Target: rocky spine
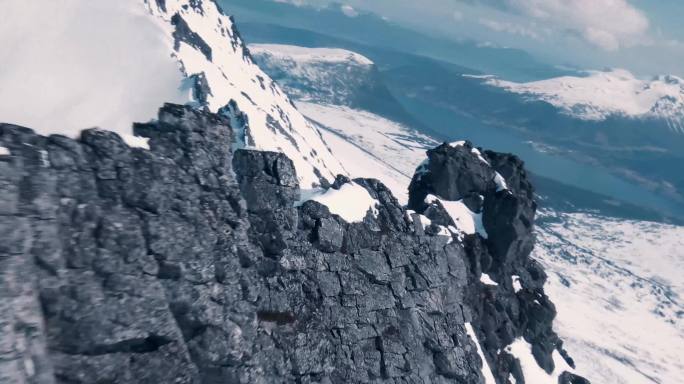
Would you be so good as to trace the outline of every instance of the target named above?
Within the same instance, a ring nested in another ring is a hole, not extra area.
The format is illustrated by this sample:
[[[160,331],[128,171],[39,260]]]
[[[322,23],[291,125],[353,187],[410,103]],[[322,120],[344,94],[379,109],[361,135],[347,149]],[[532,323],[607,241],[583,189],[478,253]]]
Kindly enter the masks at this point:
[[[380,382],[485,383],[475,343],[466,333],[466,324],[472,324],[498,383],[524,382],[519,365],[504,347],[521,336],[531,344],[541,368],[553,370],[552,351],[563,347],[550,326],[556,311],[543,292],[544,272],[530,257],[535,206],[532,191],[519,159],[487,151],[483,154],[492,167],[482,167],[464,148],[440,147],[430,152],[429,170],[415,177],[411,189],[413,208],[437,220],[449,220],[439,208],[417,203],[425,192],[452,199],[476,196],[470,206],[481,211],[488,238],[477,235],[447,237],[413,219],[379,181],[356,179],[379,203],[377,216],[369,213],[362,223],[347,223],[314,201],[302,202],[294,164],[284,154],[232,148],[235,136],[230,119],[189,107],[166,104],[160,111],[158,121],[134,126],[135,134],[149,138],[150,150],[129,147],[113,132],[86,129],[77,141],[61,136],[43,137],[26,128],[0,124],[0,143],[9,153],[0,157],[0,234],[0,382],[7,383],[315,383]],[[509,189],[497,192],[494,169],[505,177]],[[480,275],[485,271],[500,284],[495,287],[482,285]],[[567,372],[561,383],[582,383],[581,379]],[[523,288],[516,293],[510,276],[520,276]],[[338,188],[349,180],[340,176],[330,188]]]

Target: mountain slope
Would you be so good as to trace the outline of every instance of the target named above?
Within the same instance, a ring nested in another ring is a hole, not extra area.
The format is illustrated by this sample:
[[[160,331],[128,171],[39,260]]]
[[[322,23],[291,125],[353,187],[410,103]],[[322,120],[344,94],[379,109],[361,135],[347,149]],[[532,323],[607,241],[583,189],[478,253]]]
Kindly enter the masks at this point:
[[[295,108],[286,94],[262,71],[255,65],[231,18],[225,15],[213,1],[175,0],[145,0],[150,12],[164,29],[185,75],[195,80],[195,98],[197,102],[215,112],[222,110],[242,123],[244,131],[238,138],[238,144],[261,149],[279,151],[288,155],[294,162],[302,185],[312,186],[320,184],[322,178],[331,179],[341,173],[346,173],[322,141],[318,132]]]
[[[684,288],[681,277],[684,272],[684,227],[661,224],[653,222],[618,219],[593,214],[579,213],[568,214],[546,210],[542,211],[537,232],[538,240],[533,256],[543,264],[549,276],[547,287],[551,297],[563,298],[556,301],[558,316],[555,328],[563,338],[586,377],[597,383],[678,383],[684,371],[680,356],[684,353],[684,329],[680,326],[684,320]]]
[[[251,44],[249,48],[257,64],[284,88],[287,93],[296,100],[326,104],[345,106],[370,112],[412,127],[415,129],[428,130],[406,111],[386,87],[380,72],[374,62],[359,53],[341,49],[317,48],[275,44]]]
[[[416,168],[424,159],[426,150],[438,144],[436,140],[412,130],[403,125],[365,111],[342,106],[304,102],[298,102],[297,107],[302,113],[319,127],[325,141],[329,144],[334,155],[342,161],[345,168],[349,173],[361,177],[377,178],[388,187],[402,204],[408,203],[408,185]]]
[[[533,257],[544,266],[549,276],[546,286],[558,310],[558,321],[553,327],[566,342],[564,346],[574,358],[581,373],[595,383],[674,383],[684,371],[677,358],[684,342],[681,326],[682,308],[681,297],[684,293],[681,280],[684,246],[681,242],[683,227],[625,218],[629,216],[655,218],[660,217],[638,207],[620,208],[621,203],[612,197],[589,194],[556,182],[544,181],[546,188],[536,197],[542,208],[536,231],[537,239]],[[375,118],[376,125],[365,122],[368,113],[334,105],[300,102],[299,107],[307,117],[333,129],[340,148],[345,143],[362,149],[366,156],[356,153],[338,157],[350,160],[346,167],[358,165],[353,171],[374,173],[398,194],[403,190],[401,172],[393,178],[378,170],[386,161],[400,169],[418,163],[423,157],[415,146],[388,145],[382,134],[395,131],[393,122]],[[511,349],[520,354],[528,353],[525,345],[514,344]],[[589,212],[589,210],[627,215],[620,218]],[[527,364],[531,375],[536,364]],[[546,382],[543,375],[535,384]],[[545,191],[555,195],[546,197]],[[581,195],[581,201],[572,200]]]
[[[491,78],[486,83],[500,87],[508,91],[548,102],[569,114],[583,119],[601,121],[612,115],[636,118],[650,117],[666,120],[674,132],[684,133],[684,80],[675,76],[661,76],[649,81],[640,80],[628,71],[616,69],[607,72],[591,71],[584,77],[576,77],[568,76],[527,83],[517,83]]]

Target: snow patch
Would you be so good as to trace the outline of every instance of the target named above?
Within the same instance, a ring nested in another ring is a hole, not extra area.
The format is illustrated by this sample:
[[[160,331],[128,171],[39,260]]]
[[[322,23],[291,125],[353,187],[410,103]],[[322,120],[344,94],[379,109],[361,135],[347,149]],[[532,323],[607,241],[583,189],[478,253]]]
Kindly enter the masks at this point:
[[[519,360],[525,380],[525,382],[537,384],[557,384],[559,381],[559,376],[565,371],[573,372],[573,370],[565,361],[557,350],[554,350],[552,357],[554,362],[555,368],[551,375],[546,373],[537,363],[532,353],[532,346],[522,338],[517,338],[512,344],[504,349]]]
[[[442,199],[437,196],[430,194],[425,199],[425,203],[432,204],[438,201],[440,202],[452,219],[457,228],[462,232],[466,234],[472,234],[479,233],[483,238],[487,239],[488,235],[482,223],[482,214],[473,212],[464,204],[462,200],[456,201],[450,201]]]
[[[504,190],[508,190],[508,187],[506,182],[502,175],[498,172],[495,173],[494,182],[496,183],[497,187],[496,191],[499,192]]]
[[[482,273],[480,277],[480,282],[481,282],[486,285],[494,286],[498,286],[498,282],[497,284],[488,274],[484,273]]]
[[[349,223],[360,222],[365,218],[369,210],[371,211],[374,216],[378,216],[378,211],[376,207],[379,203],[376,199],[372,198],[368,191],[362,186],[353,182],[349,182],[341,186],[339,190],[331,188],[317,195],[312,196],[310,199],[318,202],[328,207],[331,213],[338,215]]]
[[[149,138],[138,136],[127,134],[122,134],[122,138],[127,145],[132,148],[140,148],[148,150],[150,149],[149,144]]]
[[[9,149],[5,147],[1,146],[0,147],[0,156],[7,156],[11,155],[11,153]]]
[[[512,275],[512,285],[515,293],[517,293],[523,289],[522,284],[521,286],[521,281],[520,277],[516,275]]]
[[[490,164],[482,155],[480,151],[476,148],[472,148],[471,151],[471,153],[477,157],[482,162],[488,165],[489,166]]]
[[[430,219],[425,216],[421,214],[419,214],[419,220],[421,224],[422,227],[425,228],[429,227],[432,223]]]
[[[483,157],[480,151],[476,148],[471,148],[471,153],[476,156],[479,160],[488,165],[490,165],[488,161]],[[449,143],[449,147],[450,146],[454,148],[464,146],[466,143],[466,141],[462,140],[461,141],[457,141]]]
[[[483,363],[481,372],[485,380],[485,384],[496,384],[496,381],[489,366],[488,362],[485,357],[476,334],[471,324],[467,322],[465,325],[466,331],[469,337],[472,339],[476,346],[478,354]],[[530,380],[530,383],[538,384],[535,382]]]

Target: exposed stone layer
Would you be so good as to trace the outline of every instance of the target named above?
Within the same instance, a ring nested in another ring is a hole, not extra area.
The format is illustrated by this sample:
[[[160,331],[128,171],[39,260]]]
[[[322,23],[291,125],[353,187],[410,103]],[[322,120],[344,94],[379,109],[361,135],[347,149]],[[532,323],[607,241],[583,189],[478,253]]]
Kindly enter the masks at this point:
[[[490,239],[469,236],[462,242],[437,234],[410,218],[389,191],[376,180],[356,179],[380,204],[377,217],[369,213],[363,222],[349,224],[313,200],[299,204],[300,192],[292,162],[282,154],[231,149],[234,134],[228,119],[188,107],[165,105],[156,122],[134,126],[135,133],[149,138],[150,150],[129,147],[113,132],[87,129],[77,141],[60,136],[42,137],[24,128],[0,124],[0,143],[12,154],[0,157],[0,336],[0,383],[369,383],[483,383],[480,357],[463,324],[472,322],[499,381],[505,384],[516,363],[496,349],[522,334],[536,347],[538,360],[546,369],[550,350],[561,346],[550,325],[556,311],[543,293],[544,271],[527,257],[534,212],[531,190],[519,160],[492,153],[485,155],[511,186],[511,197],[485,186],[484,217]],[[482,286],[477,277],[486,270],[501,284],[495,289]],[[525,289],[515,294],[509,280],[512,273],[520,275]],[[338,177],[333,187],[349,181]]]

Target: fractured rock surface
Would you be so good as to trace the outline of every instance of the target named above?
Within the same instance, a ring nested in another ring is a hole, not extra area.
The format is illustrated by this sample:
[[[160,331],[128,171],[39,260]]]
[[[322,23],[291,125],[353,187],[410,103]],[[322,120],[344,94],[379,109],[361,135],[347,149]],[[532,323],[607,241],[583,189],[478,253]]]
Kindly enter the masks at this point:
[[[550,327],[556,310],[543,293],[544,272],[529,256],[534,209],[531,190],[518,159],[488,152],[484,155],[507,180],[510,190],[495,192],[496,186],[487,182],[468,187],[468,181],[454,182],[484,195],[483,216],[489,240],[472,234],[461,241],[426,230],[401,207],[388,189],[376,180],[354,179],[379,202],[377,217],[369,213],[363,222],[349,224],[315,201],[302,202],[293,162],[280,153],[231,149],[234,133],[228,118],[169,103],[161,109],[158,121],[134,126],[136,135],[148,137],[150,150],[129,147],[113,132],[86,129],[78,140],[58,136],[42,137],[25,128],[0,124],[0,142],[11,154],[0,156],[0,383],[6,383],[440,383],[484,383],[481,360],[463,325],[472,322],[496,378],[506,384],[510,372],[521,384],[520,368],[511,356],[496,351],[522,335],[532,344],[538,363],[548,370],[550,352],[562,346]],[[481,272],[488,272],[500,285],[486,288],[478,281]],[[445,170],[441,176],[455,179],[471,168],[464,159],[458,175]],[[510,281],[512,273],[521,277],[524,289],[515,293]],[[566,374],[564,382],[581,382],[574,375]],[[350,182],[340,177],[335,184]]]

